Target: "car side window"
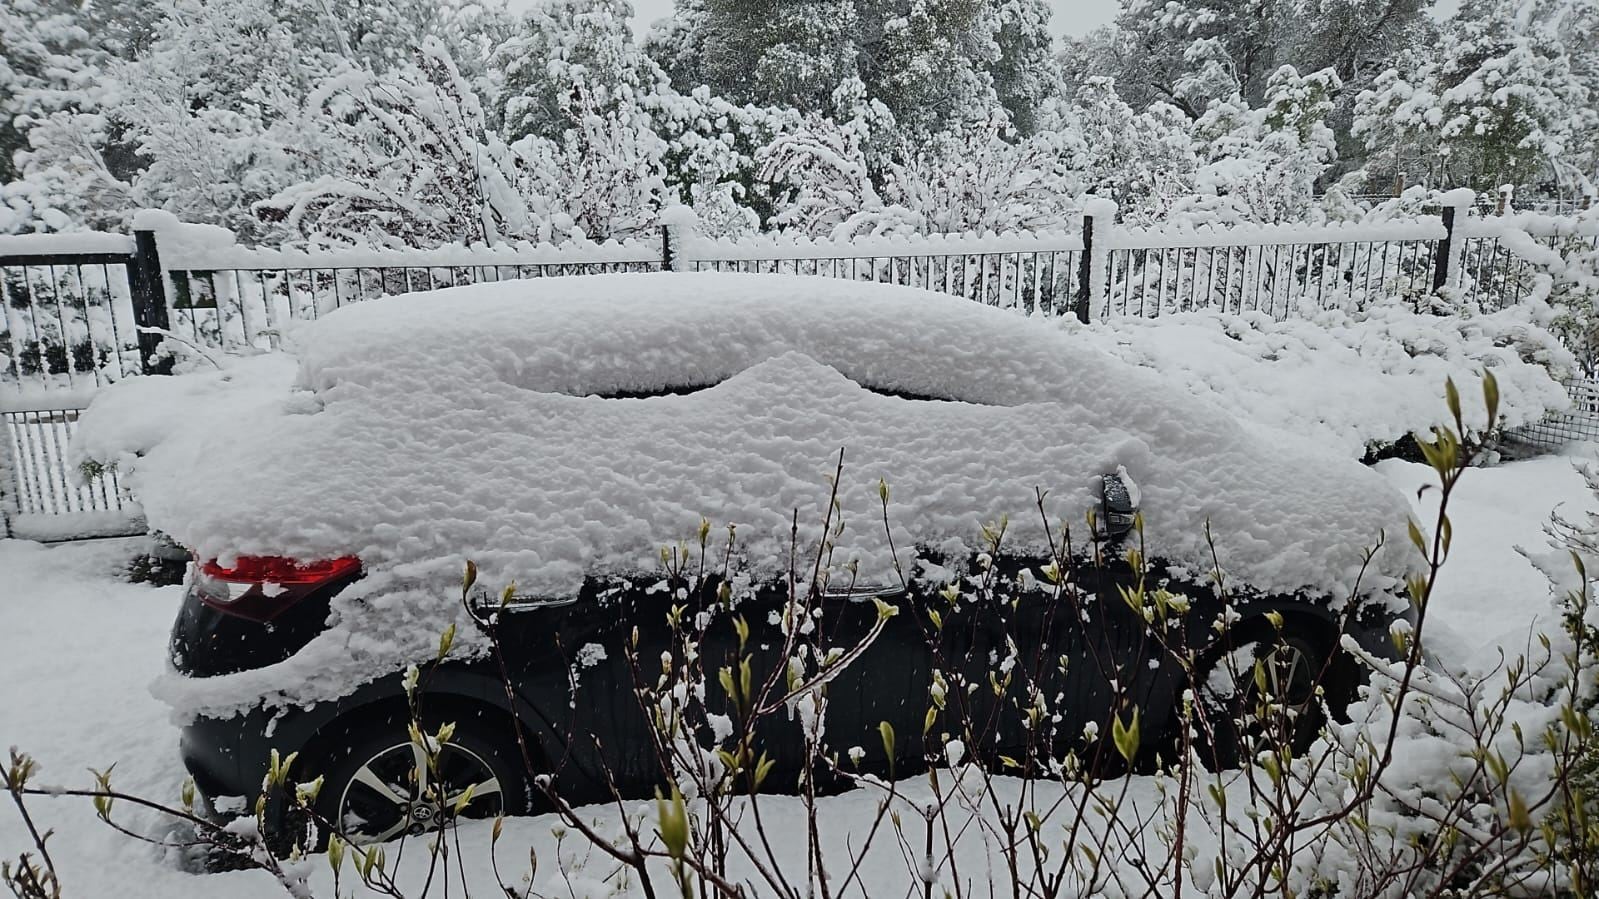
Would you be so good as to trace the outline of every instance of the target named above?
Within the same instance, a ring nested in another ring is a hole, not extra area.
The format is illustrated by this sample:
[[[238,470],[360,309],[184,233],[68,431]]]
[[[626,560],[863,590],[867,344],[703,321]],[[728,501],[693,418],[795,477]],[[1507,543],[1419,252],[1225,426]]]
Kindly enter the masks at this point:
[[[706,383],[673,385],[643,389],[631,389],[613,390],[590,394],[601,399],[628,400],[645,399],[687,395],[701,392],[716,386],[724,379]],[[842,373],[864,389],[882,396],[917,402],[952,402],[982,404],[964,397],[927,393],[885,386],[863,380],[847,372]]]
[[[881,395],[905,400],[921,402],[971,402],[956,397],[932,395],[897,389],[881,387],[868,384],[861,384],[866,390]]]
[[[695,385],[671,386],[641,390],[619,390],[590,394],[602,399],[649,399],[670,396],[681,396],[701,392],[717,385],[713,383]]]

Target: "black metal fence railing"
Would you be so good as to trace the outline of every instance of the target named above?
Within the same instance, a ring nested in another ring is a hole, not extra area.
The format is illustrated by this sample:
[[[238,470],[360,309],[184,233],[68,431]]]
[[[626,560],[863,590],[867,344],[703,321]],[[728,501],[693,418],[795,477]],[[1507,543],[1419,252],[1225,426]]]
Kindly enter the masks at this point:
[[[1413,241],[1345,241],[1175,247],[1117,248],[1109,250],[1105,314],[1147,317],[1211,307],[1232,312],[1259,311],[1281,320],[1307,308],[1361,307],[1383,294],[1414,299],[1431,291],[1438,243],[1419,239]]]
[[[3,437],[10,441],[10,455],[18,515],[69,516],[90,513],[115,513],[123,508],[119,484],[114,473],[105,473],[85,480],[67,466],[68,446],[76,428],[80,411],[77,407],[0,412],[6,426]]]
[[[169,313],[172,332],[201,346],[229,349],[248,345],[264,349],[277,348],[280,329],[292,321],[315,319],[345,305],[384,296],[487,282],[568,275],[657,270],[659,261],[642,259],[633,262],[621,261],[427,266],[375,265],[293,268],[229,268],[225,269],[169,268],[167,274],[171,290]]]
[[[1578,378],[1567,381],[1566,386],[1573,402],[1569,410],[1550,414],[1540,421],[1517,429],[1507,435],[1511,440],[1539,449],[1553,449],[1579,441],[1599,442],[1599,380]]]
[[[809,258],[760,257],[686,260],[682,265],[686,270],[801,274],[920,287],[970,299],[979,303],[1044,315],[1070,315],[1076,310],[1082,251],[1070,248],[1034,249],[999,252],[908,253],[901,255],[821,256]]]
[[[116,255],[0,257],[0,304],[5,312],[0,337],[0,380],[71,389],[100,386],[138,371],[138,339],[133,315],[127,256]]]
[[[1456,276],[1450,283],[1460,289],[1460,298],[1489,309],[1500,309],[1523,301],[1537,289],[1539,275],[1549,277],[1549,261],[1573,259],[1584,252],[1599,252],[1599,235],[1568,234],[1516,235],[1517,248],[1512,248],[1501,235],[1472,235],[1468,233],[1461,237],[1460,259]]]

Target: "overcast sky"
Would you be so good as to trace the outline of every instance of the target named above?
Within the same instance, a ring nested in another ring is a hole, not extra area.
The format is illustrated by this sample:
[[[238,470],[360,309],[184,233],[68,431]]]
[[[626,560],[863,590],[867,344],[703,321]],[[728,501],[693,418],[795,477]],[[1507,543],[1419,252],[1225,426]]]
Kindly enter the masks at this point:
[[[1049,0],[1054,8],[1054,31],[1058,34],[1082,35],[1101,25],[1110,23],[1120,6],[1120,0]],[[632,0],[636,13],[634,24],[634,32],[642,34],[654,20],[670,14],[673,4],[672,0]],[[509,5],[514,9],[528,8],[537,0],[509,0]]]

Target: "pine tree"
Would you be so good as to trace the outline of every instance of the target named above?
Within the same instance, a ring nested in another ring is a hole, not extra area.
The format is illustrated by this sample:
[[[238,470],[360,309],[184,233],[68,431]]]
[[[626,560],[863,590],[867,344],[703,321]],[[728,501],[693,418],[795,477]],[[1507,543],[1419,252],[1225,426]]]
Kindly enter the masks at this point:
[[[990,69],[998,101],[1008,113],[1011,126],[1019,136],[1031,135],[1044,126],[1041,110],[1062,92],[1062,75],[1054,53],[1054,41],[1050,31],[1052,11],[1046,0],[1003,0],[998,7],[999,27],[995,40],[1000,53]]]
[[[1446,26],[1441,47],[1406,53],[1396,66],[1384,72],[1358,99],[1353,134],[1363,139],[1374,157],[1368,171],[1385,179],[1395,171],[1427,171],[1433,184],[1491,190],[1504,183],[1525,185],[1561,177],[1569,153],[1592,154],[1583,139],[1596,133],[1592,51],[1583,37],[1595,34],[1594,3],[1566,3],[1555,0],[1473,0]]]
[[[1102,67],[1088,74],[1114,73],[1124,97],[1137,109],[1157,101],[1171,102],[1198,119],[1212,100],[1228,101],[1236,93],[1252,106],[1263,103],[1272,75],[1285,63],[1307,72],[1331,67],[1342,83],[1358,88],[1368,83],[1395,54],[1414,45],[1426,29],[1425,0],[1130,0],[1117,19],[1117,35],[1095,37],[1101,48],[1113,49],[1099,58]]]
[[[822,113],[842,122],[853,113],[834,100],[854,80],[864,86],[866,98],[883,104],[905,140],[916,143],[935,133],[986,121],[992,109],[1002,104],[1024,133],[1034,129],[1033,111],[1055,89],[1059,79],[1050,51],[1047,7],[1039,0],[820,0],[801,4],[776,0],[679,0],[676,21],[658,26],[646,45],[680,91],[705,84],[714,94],[736,103],[790,107],[804,113]]]
[[[596,109],[613,109],[660,89],[664,76],[636,46],[627,21],[633,10],[628,0],[548,0],[528,10],[516,24],[511,36],[493,52],[492,65],[499,74],[504,133],[513,141],[530,134],[557,140],[572,125],[575,108],[582,103]]]

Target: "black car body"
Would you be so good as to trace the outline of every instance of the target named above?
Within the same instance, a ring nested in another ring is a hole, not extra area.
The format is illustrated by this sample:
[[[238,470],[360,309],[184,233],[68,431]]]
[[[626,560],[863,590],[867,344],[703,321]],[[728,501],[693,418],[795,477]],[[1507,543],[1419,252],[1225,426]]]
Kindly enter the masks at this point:
[[[1074,752],[1087,758],[1113,718],[1135,705],[1143,716],[1144,760],[1169,744],[1180,694],[1190,684],[1176,658],[1155,639],[1151,621],[1126,601],[1140,574],[1118,552],[1100,552],[1075,558],[1061,590],[1045,588],[1048,560],[999,557],[982,598],[959,598],[915,579],[903,588],[824,591],[811,595],[825,642],[850,647],[873,631],[880,599],[898,609],[866,651],[827,685],[827,732],[830,746],[849,757],[851,772],[908,774],[945,759],[939,735],[964,734],[977,740],[971,751],[984,762]],[[497,763],[517,767],[519,730],[536,774],[548,774],[553,789],[571,803],[650,794],[663,780],[663,769],[631,659],[652,660],[675,647],[669,599],[652,580],[595,579],[576,598],[512,601],[499,615],[506,678],[493,657],[446,661],[428,674],[421,704],[426,720],[470,723],[481,740],[498,741]],[[183,727],[182,758],[202,791],[209,797],[249,797],[260,791],[271,753],[298,753],[300,774],[308,778],[333,768],[376,733],[403,742],[412,711],[401,674],[364,684],[336,702],[293,708],[259,707],[231,718],[201,717]],[[1155,563],[1141,573],[1189,607],[1165,639],[1196,647],[1234,646],[1279,632],[1267,613],[1280,614],[1280,631],[1305,644],[1329,694],[1348,699],[1357,671],[1336,649],[1344,633],[1378,656],[1393,652],[1388,635],[1394,617],[1373,606],[1334,613],[1324,600],[1241,591],[1224,603],[1210,584],[1170,577]],[[217,597],[229,588],[202,572],[192,578],[172,636],[172,662],[179,672],[199,679],[286,659],[319,631],[331,598],[359,575],[345,567],[271,616],[244,616]],[[757,680],[781,662],[778,615],[794,598],[780,583],[751,593],[732,610],[752,629],[747,641]],[[779,714],[762,722],[757,741],[774,763],[768,786],[793,789],[805,751],[799,725]],[[709,670],[735,662],[740,650],[732,614],[718,616],[695,640]],[[953,723],[926,726],[935,669],[948,679],[983,687],[960,695],[940,715]],[[517,785],[494,810],[514,813],[542,808],[541,791],[515,772],[499,774]],[[1048,696],[1053,719],[1043,738],[1023,721],[1028,689]],[[706,581],[684,599],[690,615],[719,603],[715,581]],[[710,676],[709,710],[727,710],[729,699]],[[879,728],[885,721],[900,735],[890,759]],[[233,584],[235,595],[260,600],[260,586]],[[1212,626],[1219,616],[1235,622],[1223,643]]]

